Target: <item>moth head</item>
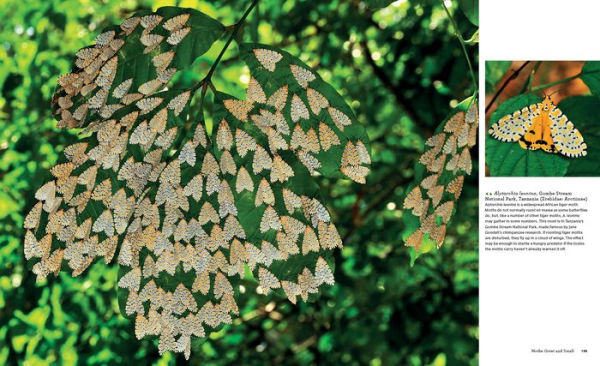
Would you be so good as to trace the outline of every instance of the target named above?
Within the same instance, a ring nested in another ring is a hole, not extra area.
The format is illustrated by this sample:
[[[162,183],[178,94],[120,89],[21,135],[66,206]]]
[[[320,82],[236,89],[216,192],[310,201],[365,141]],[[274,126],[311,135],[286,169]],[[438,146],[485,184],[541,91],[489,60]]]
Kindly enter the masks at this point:
[[[550,97],[551,96],[545,96],[545,97],[542,103],[542,108],[544,111],[548,111],[552,109],[553,105],[553,103]]]

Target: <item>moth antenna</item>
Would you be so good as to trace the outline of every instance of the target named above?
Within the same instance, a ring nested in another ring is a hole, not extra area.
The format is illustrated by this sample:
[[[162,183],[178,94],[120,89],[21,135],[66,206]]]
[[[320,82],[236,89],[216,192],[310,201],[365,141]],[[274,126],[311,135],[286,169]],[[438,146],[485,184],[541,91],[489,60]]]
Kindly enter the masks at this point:
[[[546,95],[544,90],[539,90],[541,91],[531,91],[531,93],[535,95],[540,96],[545,99]]]
[[[549,95],[550,98],[551,96],[560,92],[566,89],[567,89],[568,85],[565,86],[556,90],[550,94]]]
[[[556,90],[550,94],[548,95],[551,96],[567,88],[565,87],[561,88],[560,88]]]

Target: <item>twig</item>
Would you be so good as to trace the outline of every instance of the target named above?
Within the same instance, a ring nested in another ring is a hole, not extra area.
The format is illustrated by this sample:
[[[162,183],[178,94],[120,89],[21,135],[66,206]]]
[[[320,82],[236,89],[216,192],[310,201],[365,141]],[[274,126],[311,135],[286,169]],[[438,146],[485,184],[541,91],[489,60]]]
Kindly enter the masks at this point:
[[[571,81],[581,76],[582,74],[583,73],[578,73],[578,74],[556,81],[536,86],[537,87],[531,88],[532,93],[533,92],[551,87],[557,85]]]
[[[244,23],[246,19],[251,12],[258,3],[259,0],[253,0],[251,4],[247,9],[240,19],[233,27],[231,33],[229,37],[216,59],[211,66],[206,76],[192,88],[192,93],[196,92],[200,87],[202,90],[201,95],[200,110],[202,114],[203,108],[203,103],[206,92],[209,87],[214,93],[216,90],[211,80],[213,74],[221,60],[224,54],[231,43]]]
[[[465,58],[468,66],[469,70],[473,83],[475,91],[479,90],[478,89],[478,85],[476,76],[470,60],[470,58],[466,49],[466,45],[464,39],[459,31],[458,27],[454,19],[449,10],[446,6],[444,0],[440,0],[443,7],[454,28],[454,32],[460,44]]]
[[[488,104],[485,109],[486,114],[499,96],[511,81],[515,79],[519,74],[530,62],[531,61],[525,61],[517,70],[513,72],[509,78],[507,78],[500,88],[497,91],[494,95],[492,99]]]
[[[527,90],[528,93],[532,93],[533,81],[535,74],[541,65],[543,61],[538,61],[533,67],[529,76],[528,75],[527,81],[523,86],[520,94],[524,93]]]

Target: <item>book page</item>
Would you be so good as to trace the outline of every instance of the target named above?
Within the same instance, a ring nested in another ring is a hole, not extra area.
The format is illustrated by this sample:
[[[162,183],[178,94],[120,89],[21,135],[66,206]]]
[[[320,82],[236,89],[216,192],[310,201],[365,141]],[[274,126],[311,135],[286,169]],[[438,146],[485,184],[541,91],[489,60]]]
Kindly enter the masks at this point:
[[[598,91],[593,79],[600,54],[600,48],[584,46],[593,40],[591,14],[598,12],[597,5],[583,1],[563,2],[497,2],[482,0],[481,5],[481,56],[480,79],[486,81],[480,112],[485,117],[480,134],[480,155],[486,166],[480,170],[480,364],[488,366],[503,365],[600,365],[600,339],[596,336],[600,323],[600,302],[596,282],[600,275],[600,247],[599,176],[597,130],[600,125]]]

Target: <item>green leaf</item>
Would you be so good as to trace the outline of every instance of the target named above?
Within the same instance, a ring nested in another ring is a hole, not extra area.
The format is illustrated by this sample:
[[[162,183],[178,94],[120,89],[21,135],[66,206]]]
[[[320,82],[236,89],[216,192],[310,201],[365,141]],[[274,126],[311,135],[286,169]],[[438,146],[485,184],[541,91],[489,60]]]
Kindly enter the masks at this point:
[[[22,335],[14,335],[11,339],[13,349],[18,353],[24,352],[23,351],[25,346],[28,342],[29,340],[29,336],[25,334],[20,334]]]
[[[479,29],[477,29],[468,40],[465,40],[465,43],[469,45],[475,45],[479,43]]]
[[[574,96],[565,99],[559,103],[559,107],[562,111],[582,134],[587,145],[587,156],[571,159],[566,176],[598,176],[598,171],[600,171],[600,119],[597,112],[597,107],[600,102],[600,98],[596,96]]]
[[[552,154],[539,150],[528,150],[521,148],[517,142],[504,142],[497,140],[486,134],[486,160],[489,170],[490,176],[565,176],[571,159],[569,159],[558,154]],[[540,102],[542,98],[532,95],[519,95],[519,96],[509,99],[500,105],[490,118],[490,125],[494,124],[501,118],[506,115],[514,112],[532,104]]]
[[[104,30],[96,40],[96,45],[80,50],[72,73],[59,78],[59,86],[54,97],[54,113],[59,122],[59,126],[84,126],[98,118],[107,119],[112,115],[114,110],[137,101],[135,96],[139,94],[147,95],[164,88],[176,73],[191,67],[195,60],[209,50],[211,46],[224,33],[224,25],[193,8],[161,7],[154,13],[147,11],[138,12],[118,26],[114,26]],[[173,28],[168,21],[177,17],[188,15],[189,19],[181,27]],[[169,59],[169,52],[174,53],[171,60],[160,64],[161,60]],[[161,20],[157,24],[151,19]],[[99,53],[102,59],[96,58]]]
[[[322,352],[328,352],[332,349],[333,345],[332,333],[324,333],[319,339],[317,348]]]
[[[300,196],[319,198],[319,188],[307,169],[294,154],[288,151],[279,151],[278,155],[292,168],[294,175],[284,182],[272,182],[272,172],[270,173],[266,170],[253,174],[253,158],[249,155],[242,157],[235,153],[234,159],[237,165],[242,166],[250,173],[255,187],[266,181],[273,192],[275,200],[272,206],[280,217],[291,217],[301,222],[305,225],[311,226],[315,233],[319,233],[318,227],[312,225],[304,213],[296,210],[291,213],[286,208],[283,189],[287,189]],[[276,234],[271,231],[264,233],[259,229],[263,213],[267,207],[263,205],[255,206],[257,188],[254,192],[234,193],[240,223],[248,234],[245,240],[259,249],[265,240],[271,242],[276,248],[280,246]],[[310,252],[305,255],[294,255],[285,261],[275,261],[268,269],[281,280],[292,281],[297,280],[298,275],[306,267],[313,269],[318,257],[323,256],[331,264],[330,251],[321,251],[317,252]],[[250,123],[244,123],[228,112],[222,102],[234,98],[228,95],[219,93],[216,97],[214,116],[215,120],[226,121],[233,132],[239,128],[247,133],[268,150],[268,143],[263,132],[257,127]],[[212,151],[217,159],[222,159],[224,152],[213,144]],[[258,268],[253,269],[253,276],[258,279]],[[266,106],[258,105],[254,108],[257,112]],[[298,241],[301,244],[304,239],[304,233]]]
[[[74,335],[71,335],[64,344],[60,346],[61,363],[65,365],[76,365],[78,360],[78,355],[76,350],[74,346],[78,338]]]
[[[12,212],[16,211],[18,209],[19,205],[8,195],[4,192],[0,192],[0,219],[4,218]]]
[[[338,93],[328,84],[322,80],[316,71],[297,58],[288,53],[266,45],[256,44],[243,44],[240,48],[243,59],[248,66],[252,75],[269,95],[282,88],[287,88],[288,103],[282,112],[292,134],[297,125],[304,131],[312,129],[321,136],[319,129],[321,122],[334,132],[339,143],[334,144],[326,150],[322,148],[314,155],[321,164],[321,167],[316,169],[321,174],[332,177],[344,177],[341,171],[343,152],[348,142],[362,142],[367,150],[369,150],[368,138],[363,127],[356,118],[352,110]],[[273,73],[266,69],[258,60],[254,53],[254,51],[266,50],[279,53],[283,58],[276,63]],[[299,97],[301,104],[308,112],[308,118],[301,118],[296,122],[291,112],[293,96]],[[305,87],[301,86],[294,76],[291,70],[292,67],[299,67],[299,70],[306,70],[314,79]],[[327,102],[327,107],[317,107],[317,114],[313,108],[311,102],[323,97]],[[347,126],[342,125],[334,119],[338,114],[349,121]],[[285,139],[290,142],[291,136]]]
[[[26,315],[19,310],[16,312],[15,317],[21,320],[25,323],[36,329],[36,331],[42,331],[47,321],[51,311],[50,307],[46,307],[36,308]]]
[[[459,6],[462,11],[468,20],[473,24],[477,26],[479,25],[478,8],[478,0],[458,0]]]
[[[346,177],[364,184],[370,166],[369,145],[365,131],[341,96],[310,67],[287,52],[264,45],[245,44],[240,47],[242,58],[249,66],[251,77],[245,101],[216,91],[211,116],[214,125],[211,135],[207,135],[203,119],[195,120],[190,113],[191,90],[152,91],[136,102],[121,106],[109,115],[101,112],[100,119],[86,124],[80,142],[65,148],[65,160],[50,170],[54,177],[36,193],[37,203],[26,221],[26,258],[36,261],[32,270],[40,279],[67,267],[75,276],[87,269],[96,257],[103,257],[108,264],[115,258],[119,265],[118,302],[123,315],[136,320],[136,337],[159,336],[159,353],[170,350],[190,355],[191,334],[200,337],[231,322],[240,312],[236,301],[241,284],[258,279],[259,291],[267,295],[273,289],[294,303],[313,297],[321,286],[334,284],[332,250],[343,245],[340,236],[319,196],[320,191],[313,176]],[[142,84],[154,75],[138,76]]]
[[[600,96],[600,61],[587,61],[584,65],[582,69],[580,78],[589,88],[592,94]]]
[[[486,154],[489,170],[491,176],[565,176],[569,163],[565,158],[559,155],[546,153],[540,150],[532,151],[521,148],[517,143],[507,143],[499,141],[486,135]]]
[[[402,234],[402,239],[406,246],[411,247],[411,267],[419,256],[443,245],[448,226],[456,210],[456,204],[461,193],[464,180],[464,175],[472,173],[473,165],[471,158],[471,150],[476,144],[478,121],[476,100],[471,97],[460,103],[436,129],[433,135],[426,141],[425,151],[415,166],[415,181],[407,188],[403,206],[405,210],[402,217],[405,224],[405,229]]]
[[[429,366],[446,366],[447,364],[447,358],[445,354],[443,353],[441,353],[437,355],[433,361]]]

